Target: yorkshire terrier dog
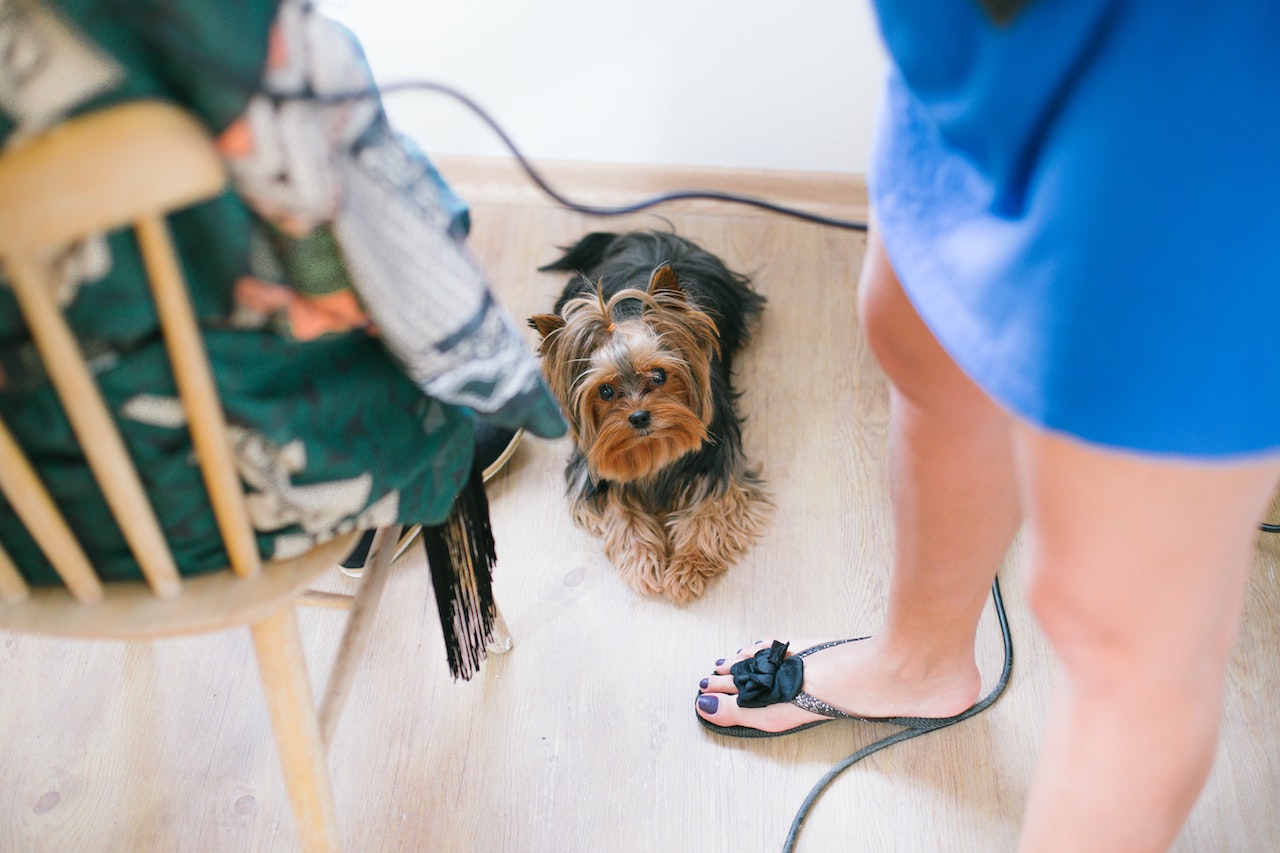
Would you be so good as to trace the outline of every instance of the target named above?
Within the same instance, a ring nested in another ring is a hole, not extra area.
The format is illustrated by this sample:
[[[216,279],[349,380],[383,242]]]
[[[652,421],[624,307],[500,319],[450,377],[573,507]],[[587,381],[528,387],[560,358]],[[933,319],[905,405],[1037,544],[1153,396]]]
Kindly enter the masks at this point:
[[[603,539],[606,554],[634,589],[684,603],[702,594],[710,579],[724,572],[763,531],[772,505],[755,467],[745,458],[731,380],[732,357],[748,341],[748,324],[761,313],[765,299],[754,291],[748,278],[725,267],[721,260],[689,241],[667,232],[590,233],[542,271],[574,271],[551,314],[538,314],[528,321],[540,334],[543,372],[569,419],[575,447],[565,470],[574,520]]]

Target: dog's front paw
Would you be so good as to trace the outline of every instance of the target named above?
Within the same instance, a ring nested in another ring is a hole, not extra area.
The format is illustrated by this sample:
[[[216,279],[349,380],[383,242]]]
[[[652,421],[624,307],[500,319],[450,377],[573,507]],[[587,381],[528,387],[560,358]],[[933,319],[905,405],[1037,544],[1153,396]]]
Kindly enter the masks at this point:
[[[647,595],[658,595],[666,592],[663,582],[663,575],[666,565],[665,553],[641,546],[633,540],[615,550],[606,549],[606,553],[619,570],[622,579],[637,592]]]
[[[660,521],[639,507],[622,499],[618,493],[612,493],[599,512],[591,512],[591,505],[584,501],[575,506],[575,519],[603,537],[606,555],[618,569],[624,581],[635,590],[646,595],[660,594],[664,591],[661,578],[669,560],[669,548],[665,531]]]
[[[706,590],[709,580],[727,571],[728,563],[701,552],[695,552],[675,556],[661,577],[662,593],[677,604],[685,604],[701,596]]]

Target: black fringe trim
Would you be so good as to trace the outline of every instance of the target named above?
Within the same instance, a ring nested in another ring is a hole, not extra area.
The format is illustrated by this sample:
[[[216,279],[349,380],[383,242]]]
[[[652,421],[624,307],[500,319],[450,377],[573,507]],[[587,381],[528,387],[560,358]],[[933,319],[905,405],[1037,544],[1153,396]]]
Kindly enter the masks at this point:
[[[489,518],[489,508],[480,469],[473,464],[470,479],[456,498],[448,518],[443,525],[422,527],[422,537],[428,561],[451,673],[455,679],[469,680],[478,670],[487,653],[487,646],[492,638],[496,610],[492,590],[492,573],[496,560],[496,551]]]

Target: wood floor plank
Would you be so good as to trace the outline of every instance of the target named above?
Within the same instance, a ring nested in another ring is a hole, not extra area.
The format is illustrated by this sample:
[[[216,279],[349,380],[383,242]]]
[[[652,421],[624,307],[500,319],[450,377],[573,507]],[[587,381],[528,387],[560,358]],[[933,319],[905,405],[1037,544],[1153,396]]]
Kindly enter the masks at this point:
[[[392,572],[364,666],[356,677],[329,755],[343,838],[351,851],[434,851],[739,853],[780,849],[792,816],[810,788],[837,760],[893,729],[879,724],[832,724],[792,738],[741,742],[718,739],[698,726],[692,710],[697,681],[716,658],[764,635],[823,638],[873,632],[882,618],[891,545],[885,461],[888,389],[857,328],[855,293],[863,236],[715,205],[673,206],[619,220],[590,219],[524,197],[475,205],[471,245],[516,321],[550,307],[565,277],[535,271],[588,230],[675,226],[754,278],[769,301],[760,328],[738,367],[747,451],[760,462],[778,503],[768,534],[706,596],[684,608],[637,596],[623,585],[595,540],[571,524],[561,473],[568,443],[528,440],[488,487],[500,557],[495,590],[516,642],[509,654],[492,657],[470,683],[450,680],[422,552],[412,549]],[[74,643],[0,636],[0,791],[0,851],[289,851],[296,839],[246,631],[234,632],[150,644]],[[1007,696],[979,719],[880,752],[845,774],[819,802],[801,836],[799,851],[957,851],[1012,850],[1048,702],[1053,663],[1018,590],[1022,551],[1015,545],[1002,574],[1017,657]],[[1280,844],[1280,654],[1279,536],[1261,540],[1230,673],[1221,746],[1209,783],[1175,849],[1181,853],[1269,850]],[[299,614],[315,684],[323,684],[341,629],[342,611],[306,609]],[[989,606],[980,632],[980,660],[987,686],[1000,671],[1000,643]],[[349,593],[354,583],[335,572],[324,588]],[[632,186],[625,175],[610,192],[616,197]]]

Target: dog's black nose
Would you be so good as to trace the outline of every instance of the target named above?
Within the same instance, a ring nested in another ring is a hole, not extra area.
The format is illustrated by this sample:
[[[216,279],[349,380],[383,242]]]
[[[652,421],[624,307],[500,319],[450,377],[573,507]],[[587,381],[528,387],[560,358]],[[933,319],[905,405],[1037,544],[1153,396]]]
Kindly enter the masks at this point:
[[[646,410],[637,410],[631,414],[628,418],[629,423],[636,429],[642,429],[648,427],[650,423],[650,413]]]

